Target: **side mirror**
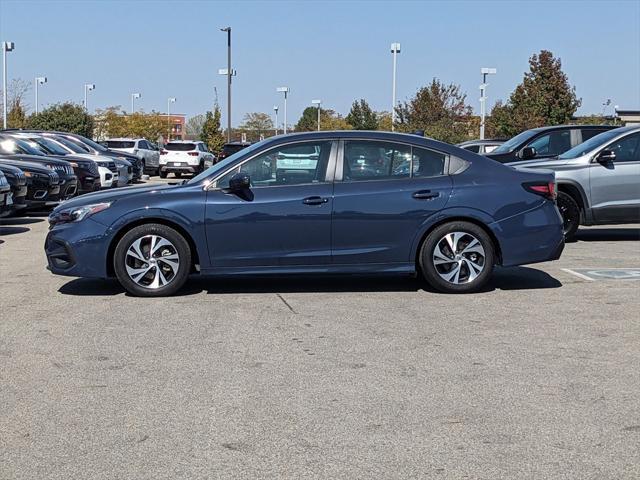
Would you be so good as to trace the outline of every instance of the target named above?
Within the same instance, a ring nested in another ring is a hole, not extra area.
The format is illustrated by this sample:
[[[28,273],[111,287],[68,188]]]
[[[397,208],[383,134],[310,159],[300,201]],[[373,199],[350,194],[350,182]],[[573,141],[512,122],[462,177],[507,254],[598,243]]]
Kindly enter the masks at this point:
[[[242,191],[250,189],[251,182],[249,174],[244,173],[237,173],[231,177],[229,181],[229,191],[234,192]]]
[[[524,147],[520,152],[520,158],[524,160],[535,158],[537,154],[536,149],[533,147]]]
[[[614,161],[616,157],[615,152],[611,151],[613,150],[604,149],[596,156],[596,160],[600,163],[608,163]]]

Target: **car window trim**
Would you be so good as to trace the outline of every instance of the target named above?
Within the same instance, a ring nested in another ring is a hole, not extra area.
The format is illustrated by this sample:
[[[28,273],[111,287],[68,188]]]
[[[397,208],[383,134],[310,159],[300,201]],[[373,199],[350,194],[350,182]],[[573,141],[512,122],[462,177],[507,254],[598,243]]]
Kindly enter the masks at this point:
[[[597,155],[603,150],[607,149],[615,143],[624,139],[628,136],[640,133],[640,131],[632,131],[630,132],[628,131],[623,133],[611,140],[607,143],[598,147],[590,152],[583,154],[585,155],[589,155],[590,157],[589,163],[592,164],[599,163],[596,159]],[[635,163],[635,161],[630,162],[619,162],[626,164]]]
[[[205,180],[203,190],[207,191],[212,190],[223,190],[224,188],[217,185],[218,180],[234,170],[239,170],[244,164],[261,155],[275,149],[284,147],[288,145],[307,143],[320,143],[331,142],[331,146],[325,174],[325,180],[321,182],[311,183],[303,183],[292,185],[268,185],[252,186],[251,189],[258,188],[291,187],[306,185],[313,185],[333,183],[335,175],[337,151],[337,140],[334,138],[319,139],[319,138],[307,140],[295,140],[285,143],[281,143],[266,150],[262,150],[240,161],[233,166],[229,168],[209,181]]]

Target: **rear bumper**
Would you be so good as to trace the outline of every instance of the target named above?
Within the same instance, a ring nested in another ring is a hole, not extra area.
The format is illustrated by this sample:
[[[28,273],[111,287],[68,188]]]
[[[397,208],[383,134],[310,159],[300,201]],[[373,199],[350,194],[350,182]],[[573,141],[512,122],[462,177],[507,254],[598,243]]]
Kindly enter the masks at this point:
[[[177,172],[184,173],[197,173],[199,169],[199,165],[191,165],[185,164],[177,166],[178,165],[169,165],[163,164],[165,165],[160,165],[160,172],[173,173]]]

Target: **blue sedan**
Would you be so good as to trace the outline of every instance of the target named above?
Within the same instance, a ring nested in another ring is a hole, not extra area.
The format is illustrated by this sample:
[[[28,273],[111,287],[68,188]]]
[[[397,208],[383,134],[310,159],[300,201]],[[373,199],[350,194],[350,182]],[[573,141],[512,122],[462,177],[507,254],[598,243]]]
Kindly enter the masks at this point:
[[[180,290],[190,274],[217,275],[298,274],[421,274],[432,287],[444,292],[459,293],[479,290],[488,281],[495,265],[511,266],[558,259],[563,249],[562,221],[555,204],[555,182],[553,172],[518,170],[451,145],[413,135],[380,132],[342,131],[293,134],[274,137],[247,147],[180,185],[133,187],[110,192],[97,192],[62,203],[49,217],[51,226],[45,245],[49,270],[58,275],[101,278],[116,277],[127,291],[137,296],[166,296]]]

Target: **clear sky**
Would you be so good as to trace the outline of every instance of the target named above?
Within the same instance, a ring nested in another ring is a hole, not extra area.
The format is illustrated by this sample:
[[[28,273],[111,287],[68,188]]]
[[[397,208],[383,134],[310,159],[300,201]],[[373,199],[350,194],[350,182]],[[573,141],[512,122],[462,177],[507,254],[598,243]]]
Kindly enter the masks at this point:
[[[271,112],[276,103],[282,116],[282,97],[274,89],[285,84],[291,88],[288,122],[293,124],[312,99],[322,99],[323,105],[346,115],[353,100],[363,97],[377,110],[390,110],[392,62],[390,42],[400,42],[403,48],[398,58],[398,100],[405,100],[434,77],[461,85],[474,109],[478,110],[480,67],[497,67],[498,74],[490,78],[489,103],[508,97],[527,69],[529,55],[546,48],[562,59],[564,70],[584,101],[579,113],[600,113],[605,98],[625,109],[640,109],[640,1],[456,1],[444,2],[358,1],[286,2],[141,1],[58,1],[0,0],[0,40],[15,41],[16,49],[9,54],[9,77],[32,81],[35,76],[48,76],[49,83],[40,89],[41,105],[68,100],[81,102],[84,83],[96,83],[96,90],[90,93],[90,109],[120,104],[129,111],[132,91],[143,95],[135,104],[141,109],[166,111],[166,97],[178,97],[171,111],[193,115],[211,108],[216,86],[221,106],[226,113],[226,78],[217,74],[218,69],[226,67],[226,35],[218,29],[230,24],[233,35],[233,65],[238,73],[233,85],[233,125],[237,125],[247,111]],[[32,91],[27,99],[33,107]]]

